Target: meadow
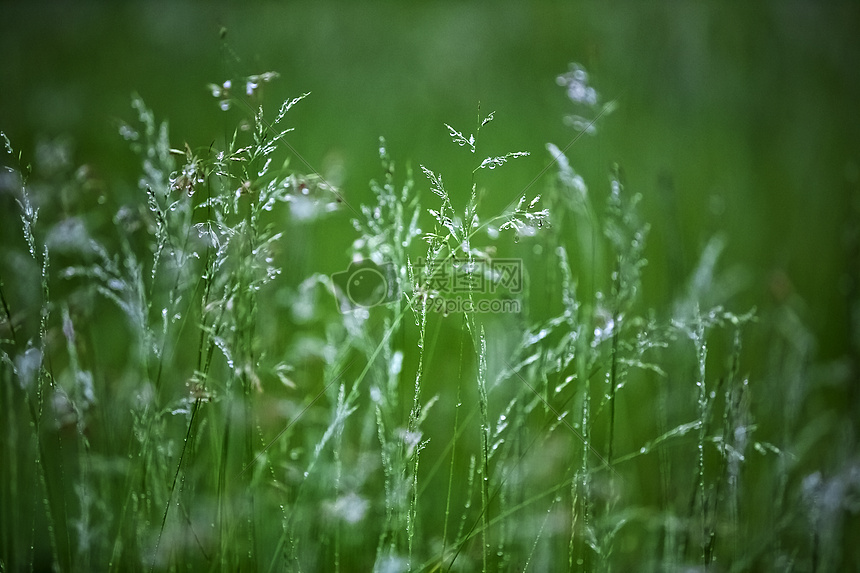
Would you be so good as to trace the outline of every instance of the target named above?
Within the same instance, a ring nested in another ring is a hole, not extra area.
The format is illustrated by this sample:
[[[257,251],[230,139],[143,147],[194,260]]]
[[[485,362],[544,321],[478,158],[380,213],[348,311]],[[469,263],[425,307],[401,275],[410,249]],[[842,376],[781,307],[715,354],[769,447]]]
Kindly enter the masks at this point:
[[[203,8],[190,1],[173,6],[89,4],[74,13],[58,5],[3,7],[0,107],[0,460],[0,571],[847,571],[859,564],[860,461],[856,438],[860,419],[860,127],[854,107],[860,96],[860,48],[851,28],[857,8],[629,6],[629,11],[555,3],[400,6],[390,3]]]

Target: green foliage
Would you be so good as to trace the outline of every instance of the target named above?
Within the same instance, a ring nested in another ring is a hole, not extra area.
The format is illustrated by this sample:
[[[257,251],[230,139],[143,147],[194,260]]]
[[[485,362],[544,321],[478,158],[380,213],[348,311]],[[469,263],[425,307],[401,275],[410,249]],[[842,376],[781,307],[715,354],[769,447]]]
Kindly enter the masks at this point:
[[[755,312],[733,307],[719,272],[720,238],[708,243],[685,291],[666,308],[647,308],[642,298],[648,225],[639,212],[640,195],[628,189],[619,167],[612,169],[607,188],[590,191],[561,148],[549,143],[541,193],[500,188],[487,171],[516,169],[523,150],[476,160],[465,189],[447,186],[441,173],[420,165],[426,183],[399,173],[383,138],[379,148],[382,179],[371,183],[374,204],[353,206],[317,172],[302,173],[291,165],[289,113],[307,94],[283,102],[272,120],[224,84],[209,87],[224,109],[245,104],[250,114],[222,146],[173,148],[167,123],[158,123],[139,96],[132,98],[138,121],[119,130],[141,160],[136,199],[116,208],[106,227],[77,222],[94,219],[83,203],[46,221],[39,208],[54,189],[33,177],[4,134],[6,168],[20,213],[21,249],[26,265],[2,268],[0,330],[3,443],[0,569],[118,570],[369,571],[669,570],[687,568],[730,570],[838,570],[843,516],[857,511],[857,460],[818,460],[812,446],[829,431],[818,418],[805,419],[800,403],[813,389],[811,336],[787,304],[780,316],[757,319]],[[297,248],[286,236],[341,214],[351,218],[356,235],[350,258],[392,267],[393,295],[378,305],[356,305],[347,288],[320,274],[298,278],[288,263]],[[581,134],[593,134],[615,102],[602,105],[583,68],[576,66],[558,80],[580,111],[567,121]],[[775,359],[770,373],[752,375],[743,350],[749,331],[772,326],[782,333],[769,348]],[[495,116],[479,112],[473,135],[445,125],[454,144],[479,158]],[[437,281],[447,271],[470,279],[459,293],[467,311],[434,312],[434,302],[447,296]],[[521,260],[523,289],[507,294],[487,263],[498,259]],[[492,314],[474,310],[479,302],[519,296],[520,312]],[[768,405],[780,380],[789,380],[788,402],[775,425]],[[502,213],[486,213],[483,196],[517,191]],[[8,283],[31,280],[40,287],[28,297],[6,297]],[[245,78],[249,97],[276,73]],[[65,173],[83,186],[94,182]],[[765,512],[761,499],[776,500]]]

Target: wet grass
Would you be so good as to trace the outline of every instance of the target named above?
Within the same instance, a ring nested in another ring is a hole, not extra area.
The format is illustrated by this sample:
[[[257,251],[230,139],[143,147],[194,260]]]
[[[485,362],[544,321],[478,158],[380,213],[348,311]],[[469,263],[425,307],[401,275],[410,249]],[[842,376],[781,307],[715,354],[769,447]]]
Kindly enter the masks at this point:
[[[541,150],[545,167],[524,189],[509,189],[489,172],[516,170],[524,151],[487,155],[496,117],[479,109],[473,127],[439,126],[439,145],[453,145],[473,161],[470,173],[448,173],[437,166],[403,167],[382,139],[372,205],[356,205],[299,157],[290,144],[290,113],[305,95],[266,111],[258,92],[274,75],[252,76],[209,87],[222,107],[241,107],[246,116],[228,138],[199,148],[183,145],[137,96],[121,135],[140,159],[135,198],[118,206],[94,175],[69,160],[32,162],[5,138],[3,194],[21,229],[0,267],[3,456],[0,561],[3,570],[461,571],[760,570],[830,571],[849,567],[859,484],[852,422],[806,405],[836,381],[853,379],[853,363],[824,370],[815,362],[814,339],[794,300],[786,299],[772,316],[735,305],[733,276],[724,272],[721,237],[708,243],[691,275],[672,285],[673,299],[663,307],[648,306],[642,294],[650,227],[640,212],[640,195],[628,186],[620,166],[608,170],[606,181],[586,182],[566,155],[613,119],[614,102],[601,102],[580,66],[558,77],[571,104],[571,140]],[[342,279],[295,268],[303,243],[289,239],[334,216],[353,221],[353,247],[344,257]],[[361,267],[391,287],[364,296],[350,291]],[[518,300],[518,312],[478,312],[479,303]],[[512,198],[504,209],[488,213],[485,199],[494,193]],[[745,342],[766,338],[765,357],[749,357]],[[443,313],[434,301],[454,299],[461,305]],[[838,436],[833,452],[824,456],[817,446]],[[753,375],[750,363],[768,362],[767,371]]]

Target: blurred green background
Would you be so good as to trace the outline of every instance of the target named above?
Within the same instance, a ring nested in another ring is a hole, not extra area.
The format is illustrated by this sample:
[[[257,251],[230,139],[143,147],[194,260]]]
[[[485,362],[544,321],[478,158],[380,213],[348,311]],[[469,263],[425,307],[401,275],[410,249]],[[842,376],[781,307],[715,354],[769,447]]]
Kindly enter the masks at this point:
[[[845,233],[860,175],[860,49],[857,5],[767,2],[728,9],[721,3],[619,3],[503,2],[487,3],[304,2],[232,4],[179,2],[0,4],[0,125],[19,149],[32,150],[38,141],[69,135],[78,162],[89,164],[115,193],[134,190],[138,162],[117,135],[117,121],[135,118],[129,105],[131,93],[138,92],[161,119],[170,120],[173,146],[203,147],[230,134],[243,110],[220,111],[206,84],[273,70],[281,76],[266,87],[265,104],[272,109],[284,99],[310,90],[313,95],[293,110],[291,144],[317,171],[340,179],[349,204],[369,201],[368,179],[379,176],[377,137],[386,136],[395,161],[425,164],[466,189],[470,158],[449,144],[443,121],[465,131],[473,127],[478,103],[497,118],[483,140],[489,153],[522,150],[533,153],[516,170],[500,171],[484,183],[493,189],[487,210],[506,205],[547,164],[546,141],[563,147],[574,134],[561,120],[572,108],[554,79],[574,60],[586,66],[603,101],[618,100],[618,110],[600,122],[598,136],[582,138],[570,150],[572,162],[595,192],[603,192],[612,162],[622,165],[630,188],[643,194],[643,210],[653,229],[649,242],[646,296],[659,302],[691,268],[708,238],[719,232],[727,239],[726,259],[744,273],[739,306],[767,307],[777,297],[798,294],[826,359],[841,356],[847,349]],[[314,230],[313,249],[322,273],[339,270],[354,234],[345,211]]]
[[[485,154],[530,151],[515,167],[481,175],[480,186],[488,188],[484,210],[495,214],[517,199],[549,163],[546,142],[565,147],[577,134],[562,119],[575,110],[555,80],[573,61],[583,64],[603,101],[617,100],[617,109],[599,121],[596,135],[579,138],[567,153],[600,205],[607,192],[612,164],[621,165],[628,189],[642,194],[643,218],[651,224],[644,278],[644,304],[663,309],[674,301],[709,239],[720,235],[727,244],[720,268],[728,272],[728,307],[741,313],[756,306],[763,326],[751,328],[744,350],[744,368],[754,382],[766,376],[775,312],[789,304],[816,337],[815,361],[826,368],[859,351],[852,344],[852,290],[858,272],[856,255],[860,174],[860,10],[859,5],[768,2],[728,8],[722,3],[564,3],[560,2],[398,3],[299,2],[234,4],[193,2],[53,3],[0,3],[0,127],[27,159],[58,137],[72,143],[75,163],[86,163],[104,184],[93,192],[108,194],[107,205],[120,205],[138,191],[139,161],[118,134],[119,122],[134,120],[131,93],[139,93],[160,120],[169,119],[172,147],[221,148],[248,110],[221,111],[206,85],[275,70],[281,76],[265,86],[263,104],[271,113],[287,98],[311,92],[289,115],[290,143],[306,162],[294,157],[291,165],[300,171],[316,170],[341,187],[346,202],[356,207],[373,199],[367,181],[381,177],[377,139],[383,135],[398,166],[422,164],[443,174],[457,209],[465,206],[474,158],[450,142],[444,122],[471,133],[478,113],[495,112],[495,120],[481,135]],[[355,234],[346,208],[320,222],[283,229],[286,237],[297,245],[284,272],[293,286],[311,274],[344,271]],[[851,367],[807,408],[841,416],[857,415],[857,384]],[[0,256],[24,248],[12,197],[2,197]],[[416,176],[424,207],[435,206],[426,179]],[[530,190],[541,193],[553,170]],[[458,342],[443,338],[440,355]],[[99,224],[109,227],[113,206]],[[511,252],[528,247],[506,243]]]

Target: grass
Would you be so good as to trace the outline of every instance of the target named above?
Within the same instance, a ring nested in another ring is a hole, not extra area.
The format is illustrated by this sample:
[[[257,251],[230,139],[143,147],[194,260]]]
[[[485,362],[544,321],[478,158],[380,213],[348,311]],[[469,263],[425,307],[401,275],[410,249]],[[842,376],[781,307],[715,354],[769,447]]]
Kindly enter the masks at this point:
[[[291,148],[290,112],[308,93],[266,112],[260,92],[274,73],[210,87],[221,105],[243,107],[248,116],[226,139],[199,147],[181,146],[138,96],[132,100],[136,119],[119,130],[141,161],[136,195],[127,205],[87,202],[98,180],[69,163],[35,166],[5,138],[3,194],[14,199],[21,231],[0,268],[2,389],[1,570],[285,571],[764,570],[828,571],[849,568],[859,483],[852,437],[829,456],[816,448],[836,431],[852,436],[854,425],[803,406],[829,379],[815,364],[814,339],[790,299],[771,317],[733,306],[720,260],[723,242],[718,236],[704,250],[696,269],[665,308],[648,308],[642,297],[649,229],[618,165],[604,182],[587,185],[564,154],[612,120],[613,102],[601,103],[580,66],[560,77],[573,107],[571,140],[564,148],[548,143],[544,169],[524,190],[499,188],[489,170],[515,170],[522,151],[485,156],[495,117],[479,109],[472,130],[440,125],[440,145],[446,136],[474,161],[471,173],[450,175],[469,187],[450,187],[433,165],[402,173],[383,139],[379,141],[380,179],[371,183],[375,205],[352,205]],[[344,263],[347,283],[319,274],[300,276],[290,264],[301,245],[286,236],[337,215],[354,221],[355,243]],[[383,304],[364,306],[349,289],[358,275],[349,258],[378,270],[396,289],[383,289]],[[755,332],[768,332],[768,371],[753,376],[744,342]],[[479,313],[479,303],[519,300],[520,312]],[[515,197],[500,213],[486,213],[483,200],[492,193]],[[434,301],[457,297],[466,311],[434,312]],[[513,276],[488,264],[493,261],[519,261]]]

